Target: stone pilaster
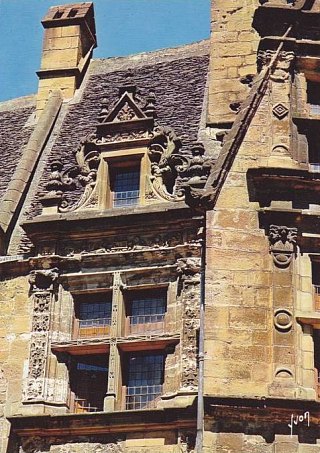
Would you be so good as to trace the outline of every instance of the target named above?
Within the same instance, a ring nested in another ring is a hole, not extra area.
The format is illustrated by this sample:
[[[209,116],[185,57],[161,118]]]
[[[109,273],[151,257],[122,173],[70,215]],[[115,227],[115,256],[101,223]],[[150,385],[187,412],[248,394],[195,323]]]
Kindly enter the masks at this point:
[[[180,277],[183,313],[182,316],[182,330],[183,334],[182,338],[181,357],[182,362],[181,387],[182,390],[196,390],[198,385],[197,346],[197,333],[199,326],[200,289],[200,258],[195,257],[191,258],[178,259],[178,270],[180,273]]]
[[[53,298],[57,288],[58,270],[57,268],[49,270],[40,270],[32,271],[29,276],[30,292],[33,303],[32,332],[29,359],[28,375],[26,381],[24,391],[24,402],[45,402],[48,396],[47,381],[47,366],[50,349],[50,335],[51,319]]]

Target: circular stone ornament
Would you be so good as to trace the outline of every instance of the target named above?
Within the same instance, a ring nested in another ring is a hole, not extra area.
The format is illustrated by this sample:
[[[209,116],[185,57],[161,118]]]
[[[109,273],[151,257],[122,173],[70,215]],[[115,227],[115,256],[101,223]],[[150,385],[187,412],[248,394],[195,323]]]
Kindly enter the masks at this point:
[[[289,310],[283,309],[279,309],[274,312],[274,324],[278,331],[287,331],[291,329],[293,323],[293,319],[292,314]]]

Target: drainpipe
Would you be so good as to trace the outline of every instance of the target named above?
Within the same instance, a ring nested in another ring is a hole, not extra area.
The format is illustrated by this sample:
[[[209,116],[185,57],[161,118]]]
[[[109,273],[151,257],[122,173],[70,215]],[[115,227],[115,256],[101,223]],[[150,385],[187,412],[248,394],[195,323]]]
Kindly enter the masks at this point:
[[[203,232],[201,240],[201,256],[200,279],[200,312],[199,316],[200,320],[199,330],[198,371],[198,387],[197,410],[197,427],[196,444],[195,449],[196,453],[202,453],[203,445],[204,417],[204,332],[205,310],[205,279],[206,251],[205,247],[206,243],[205,239],[206,235],[206,231],[205,227],[206,223],[206,212],[204,212],[204,223]]]

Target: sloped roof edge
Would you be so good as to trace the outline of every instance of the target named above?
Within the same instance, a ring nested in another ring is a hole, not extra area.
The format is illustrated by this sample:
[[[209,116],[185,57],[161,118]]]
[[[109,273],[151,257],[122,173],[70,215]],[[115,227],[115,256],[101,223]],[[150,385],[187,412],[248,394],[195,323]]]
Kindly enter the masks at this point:
[[[155,51],[140,53],[126,56],[97,59],[93,59],[90,64],[89,71],[89,75],[97,75],[102,73],[111,72],[132,68],[138,66],[153,65],[160,62],[167,62],[179,59],[188,58],[193,56],[208,55],[210,48],[210,39],[200,41],[176,47],[160,49]]]
[[[30,107],[35,106],[36,101],[36,97],[35,93],[30,95],[24,96],[7,100],[0,102],[0,112],[17,110],[18,109]]]

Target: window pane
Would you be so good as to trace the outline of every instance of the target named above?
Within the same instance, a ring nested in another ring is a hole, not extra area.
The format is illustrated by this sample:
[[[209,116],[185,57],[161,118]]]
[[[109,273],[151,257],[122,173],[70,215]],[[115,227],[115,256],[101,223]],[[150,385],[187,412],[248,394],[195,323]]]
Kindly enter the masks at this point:
[[[129,387],[157,385],[161,385],[163,381],[163,372],[164,360],[163,355],[141,355],[139,356],[130,356],[129,359],[128,382]]]
[[[123,206],[136,205],[139,200],[140,172],[138,169],[133,170],[125,169],[117,169],[114,175],[114,182],[113,186],[114,198],[114,206],[119,207]]]
[[[92,319],[105,318],[110,318],[111,316],[111,303],[109,302],[101,302],[93,303],[87,302],[83,302],[80,304],[79,311],[79,319],[82,320]]]
[[[136,297],[132,299],[131,308],[131,314],[132,316],[160,314],[165,314],[165,296],[160,296],[152,297],[154,296],[145,297],[141,297]]]

